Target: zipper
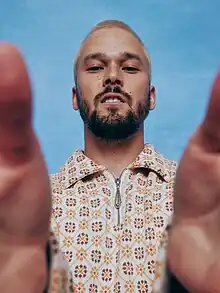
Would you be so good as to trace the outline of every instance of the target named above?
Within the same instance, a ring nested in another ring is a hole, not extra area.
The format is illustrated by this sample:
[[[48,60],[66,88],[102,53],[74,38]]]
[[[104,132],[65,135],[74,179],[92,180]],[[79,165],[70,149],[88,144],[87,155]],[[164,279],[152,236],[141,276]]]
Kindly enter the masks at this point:
[[[116,189],[115,204],[115,208],[117,209],[118,213],[118,218],[117,225],[120,225],[121,220],[120,217],[120,209],[122,201],[121,199],[120,186],[121,180],[120,178],[116,178],[115,181],[116,185]]]

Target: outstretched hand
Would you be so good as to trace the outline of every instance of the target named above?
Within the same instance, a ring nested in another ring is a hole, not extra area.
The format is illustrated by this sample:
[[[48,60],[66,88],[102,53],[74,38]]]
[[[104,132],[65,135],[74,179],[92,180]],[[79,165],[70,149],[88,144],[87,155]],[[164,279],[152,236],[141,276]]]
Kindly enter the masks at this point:
[[[220,293],[220,72],[216,78],[212,89],[207,111],[204,119],[189,142],[182,157],[177,172],[174,193],[174,215],[173,224],[170,233],[168,251],[168,262],[172,272],[190,292],[201,293]]]
[[[51,208],[51,194],[47,171],[44,161],[32,124],[32,100],[31,87],[26,67],[22,57],[18,50],[13,46],[9,44],[0,44],[0,174],[1,178],[0,187],[0,292],[23,292],[36,293],[43,292],[46,282],[47,273],[46,271],[45,248],[48,239],[49,223]]]

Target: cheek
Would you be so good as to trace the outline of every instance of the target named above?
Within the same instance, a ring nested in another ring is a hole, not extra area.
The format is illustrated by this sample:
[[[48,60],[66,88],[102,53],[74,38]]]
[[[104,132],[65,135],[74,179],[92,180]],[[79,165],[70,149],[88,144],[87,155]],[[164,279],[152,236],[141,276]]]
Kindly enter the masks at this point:
[[[78,86],[80,90],[81,95],[86,99],[94,99],[95,96],[102,91],[102,78],[100,75],[92,74],[83,74],[78,80]]]
[[[138,86],[130,88],[130,93],[132,97],[132,103],[134,104],[145,103],[146,100],[148,99],[149,93],[148,87]]]
[[[126,82],[124,85],[125,89],[132,97],[133,102],[140,101],[147,97],[148,96],[149,88],[149,82],[147,78],[146,79],[146,75],[139,74],[136,76],[132,75],[128,76],[131,78],[127,78]]]

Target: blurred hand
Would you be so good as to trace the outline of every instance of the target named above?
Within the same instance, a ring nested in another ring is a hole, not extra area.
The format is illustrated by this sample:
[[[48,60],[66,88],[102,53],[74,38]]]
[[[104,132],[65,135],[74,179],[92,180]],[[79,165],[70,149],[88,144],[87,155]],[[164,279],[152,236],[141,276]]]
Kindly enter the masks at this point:
[[[171,270],[186,288],[195,293],[220,293],[220,74],[218,74],[213,86],[207,112],[203,121],[189,142],[181,159],[177,173],[174,195],[174,219],[170,234],[168,252],[168,260]]]
[[[46,269],[45,248],[48,237],[50,213],[51,213],[51,194],[47,171],[44,161],[32,124],[32,99],[31,88],[27,70],[21,55],[15,47],[9,44],[2,43],[0,46],[0,179],[0,292],[9,293],[15,292],[42,293],[45,287],[47,274]]]

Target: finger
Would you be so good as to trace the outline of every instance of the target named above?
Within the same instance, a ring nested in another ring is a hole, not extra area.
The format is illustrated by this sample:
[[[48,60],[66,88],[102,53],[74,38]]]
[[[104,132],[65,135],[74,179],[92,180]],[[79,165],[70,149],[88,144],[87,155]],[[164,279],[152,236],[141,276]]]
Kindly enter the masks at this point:
[[[31,101],[31,88],[27,70],[23,59],[18,49],[12,45],[7,43],[2,43],[0,46],[0,154],[1,164],[5,162],[12,164],[18,164],[25,161],[31,155],[31,145],[33,134],[31,123],[32,110]]]
[[[219,151],[220,149],[220,71],[217,75],[212,88],[211,93],[210,100],[208,106],[207,112],[203,122],[200,128],[200,130],[199,134],[200,134],[205,148],[209,150],[215,151]]]

